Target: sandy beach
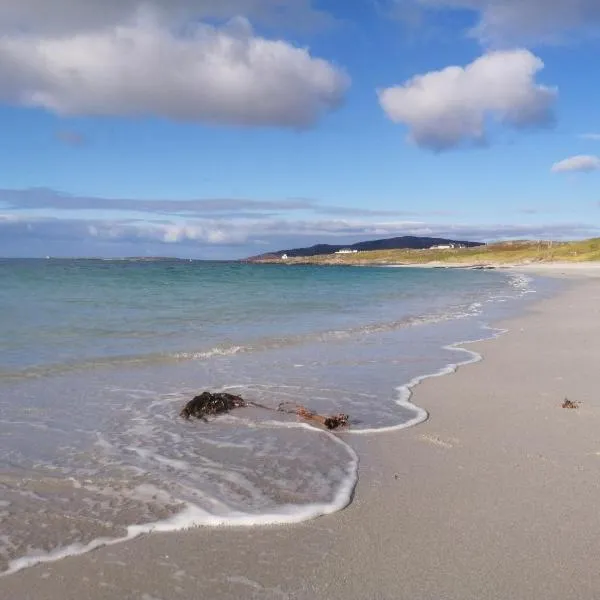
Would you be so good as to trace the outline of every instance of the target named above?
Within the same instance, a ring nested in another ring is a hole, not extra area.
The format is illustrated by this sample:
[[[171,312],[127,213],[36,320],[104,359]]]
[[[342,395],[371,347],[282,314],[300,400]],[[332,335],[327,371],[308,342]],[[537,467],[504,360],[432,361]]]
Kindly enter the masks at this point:
[[[600,395],[597,391],[600,328],[600,268],[558,266],[543,272],[570,279],[558,295],[533,305],[527,314],[498,326],[509,330],[501,337],[467,346],[485,358],[448,376],[428,379],[416,388],[412,401],[430,412],[429,421],[406,430],[350,439],[361,455],[360,478],[352,504],[343,511],[299,525],[262,528],[198,528],[179,533],[156,534],[75,557],[32,567],[0,579],[0,599],[127,599],[154,600],[214,598],[308,599],[445,599],[592,599],[600,596],[600,570],[596,567],[600,548]],[[580,403],[578,409],[561,408],[564,398]]]

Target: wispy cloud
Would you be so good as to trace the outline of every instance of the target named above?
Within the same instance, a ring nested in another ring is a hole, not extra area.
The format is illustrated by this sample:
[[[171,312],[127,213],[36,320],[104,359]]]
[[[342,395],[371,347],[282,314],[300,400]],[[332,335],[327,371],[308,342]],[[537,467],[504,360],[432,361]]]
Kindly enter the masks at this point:
[[[83,133],[73,130],[63,129],[65,130],[60,130],[55,133],[55,138],[59,141],[66,145],[74,147],[79,147],[83,146],[87,144],[87,138]]]
[[[562,42],[568,39],[581,39],[582,36],[596,34],[600,29],[600,3],[596,0],[377,0],[385,3],[389,12],[419,8],[425,12],[448,10],[470,11],[479,17],[476,26],[469,31],[470,35],[477,38],[482,44],[498,47],[512,47],[525,44],[552,44]]]
[[[547,211],[543,209],[531,208],[524,208],[517,211],[517,212],[521,214],[532,215],[540,214]]]
[[[580,172],[585,172],[587,173],[600,170],[600,157],[588,155],[578,155],[565,159],[554,164],[551,170],[555,173]]]
[[[590,140],[595,141],[600,141],[600,133],[585,133],[578,136],[582,139]]]
[[[520,238],[547,238],[562,239],[596,235],[598,230],[587,223],[570,222],[534,225],[441,223],[415,220],[373,222],[359,219],[296,220],[276,218],[233,221],[226,219],[191,220],[179,223],[154,221],[45,218],[11,214],[0,214],[0,255],[30,255],[36,248],[38,255],[100,255],[113,256],[145,253],[181,256],[235,258],[292,247],[303,246],[324,242],[345,244],[362,240],[407,235],[443,237],[484,241]]]
[[[141,212],[180,215],[205,214],[215,212],[235,213],[239,211],[256,212],[254,211],[309,210],[315,207],[317,203],[309,199],[296,199],[277,201],[269,201],[225,198],[209,199],[174,200],[170,199],[142,200],[122,198],[105,198],[90,196],[77,196],[43,188],[21,190],[0,189],[0,203],[13,210],[42,209],[77,211],[91,210]]]
[[[312,198],[293,198],[281,200],[222,199],[170,200],[115,199],[68,195],[46,189],[0,190],[0,255],[29,255],[33,252],[39,255],[89,255],[158,254],[197,257],[236,258],[287,248],[324,242],[344,244],[363,240],[406,235],[445,237],[483,241],[521,237],[543,237],[562,238],[583,237],[597,233],[590,224],[574,223],[541,224],[468,224],[460,222],[460,216],[446,211],[415,214],[409,211],[377,210],[323,204]]]
[[[328,205],[309,198],[294,198],[279,200],[262,200],[225,198],[178,200],[168,199],[144,200],[121,198],[107,198],[71,195],[44,188],[17,190],[0,189],[0,206],[15,211],[42,209],[64,211],[102,211],[129,212],[180,216],[219,215],[230,218],[244,218],[250,216],[269,216],[275,213],[306,211],[318,214],[345,216],[406,216],[420,214],[409,211],[368,209]]]

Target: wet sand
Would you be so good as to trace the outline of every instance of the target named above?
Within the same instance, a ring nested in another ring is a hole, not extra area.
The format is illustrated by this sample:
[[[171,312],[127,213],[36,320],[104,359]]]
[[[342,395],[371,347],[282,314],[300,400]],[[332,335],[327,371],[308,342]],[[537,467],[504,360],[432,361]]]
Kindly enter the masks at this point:
[[[510,331],[499,339],[468,345],[485,359],[446,377],[428,379],[416,388],[412,401],[431,412],[428,422],[407,430],[351,439],[362,459],[359,482],[353,503],[344,511],[299,525],[249,529],[194,529],[180,533],[156,534],[75,557],[34,567],[0,579],[0,598],[15,599],[218,599],[388,599],[475,600],[507,598],[513,600],[600,598],[600,513],[600,290],[599,269],[581,270],[563,293],[534,305],[527,314],[504,324]],[[565,397],[582,403],[574,411],[560,407]]]

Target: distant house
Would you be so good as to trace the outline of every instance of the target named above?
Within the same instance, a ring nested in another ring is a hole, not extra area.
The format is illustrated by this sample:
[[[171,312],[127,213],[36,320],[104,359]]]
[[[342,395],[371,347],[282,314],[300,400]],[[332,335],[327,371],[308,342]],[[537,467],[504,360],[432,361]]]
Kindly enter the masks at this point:
[[[287,254],[283,254],[281,257],[282,260],[286,260],[288,259],[288,255]]]
[[[335,254],[349,254],[356,253],[359,251],[355,249],[344,248],[346,249],[341,249],[335,252]]]
[[[430,247],[431,250],[453,249],[456,247],[456,244],[448,244],[446,245],[435,245]]]

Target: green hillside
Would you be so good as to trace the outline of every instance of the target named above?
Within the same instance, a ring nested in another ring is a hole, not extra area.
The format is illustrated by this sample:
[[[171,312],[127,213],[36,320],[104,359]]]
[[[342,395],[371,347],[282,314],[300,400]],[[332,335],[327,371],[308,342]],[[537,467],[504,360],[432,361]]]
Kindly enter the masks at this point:
[[[340,264],[357,265],[380,264],[425,264],[429,263],[477,265],[498,265],[521,264],[536,262],[575,262],[600,261],[600,237],[588,240],[568,242],[532,241],[515,241],[490,244],[473,248],[434,250],[406,250],[402,249],[360,252],[353,254],[343,254],[290,258],[284,261],[277,259],[269,259],[261,262],[273,262],[289,264]]]

